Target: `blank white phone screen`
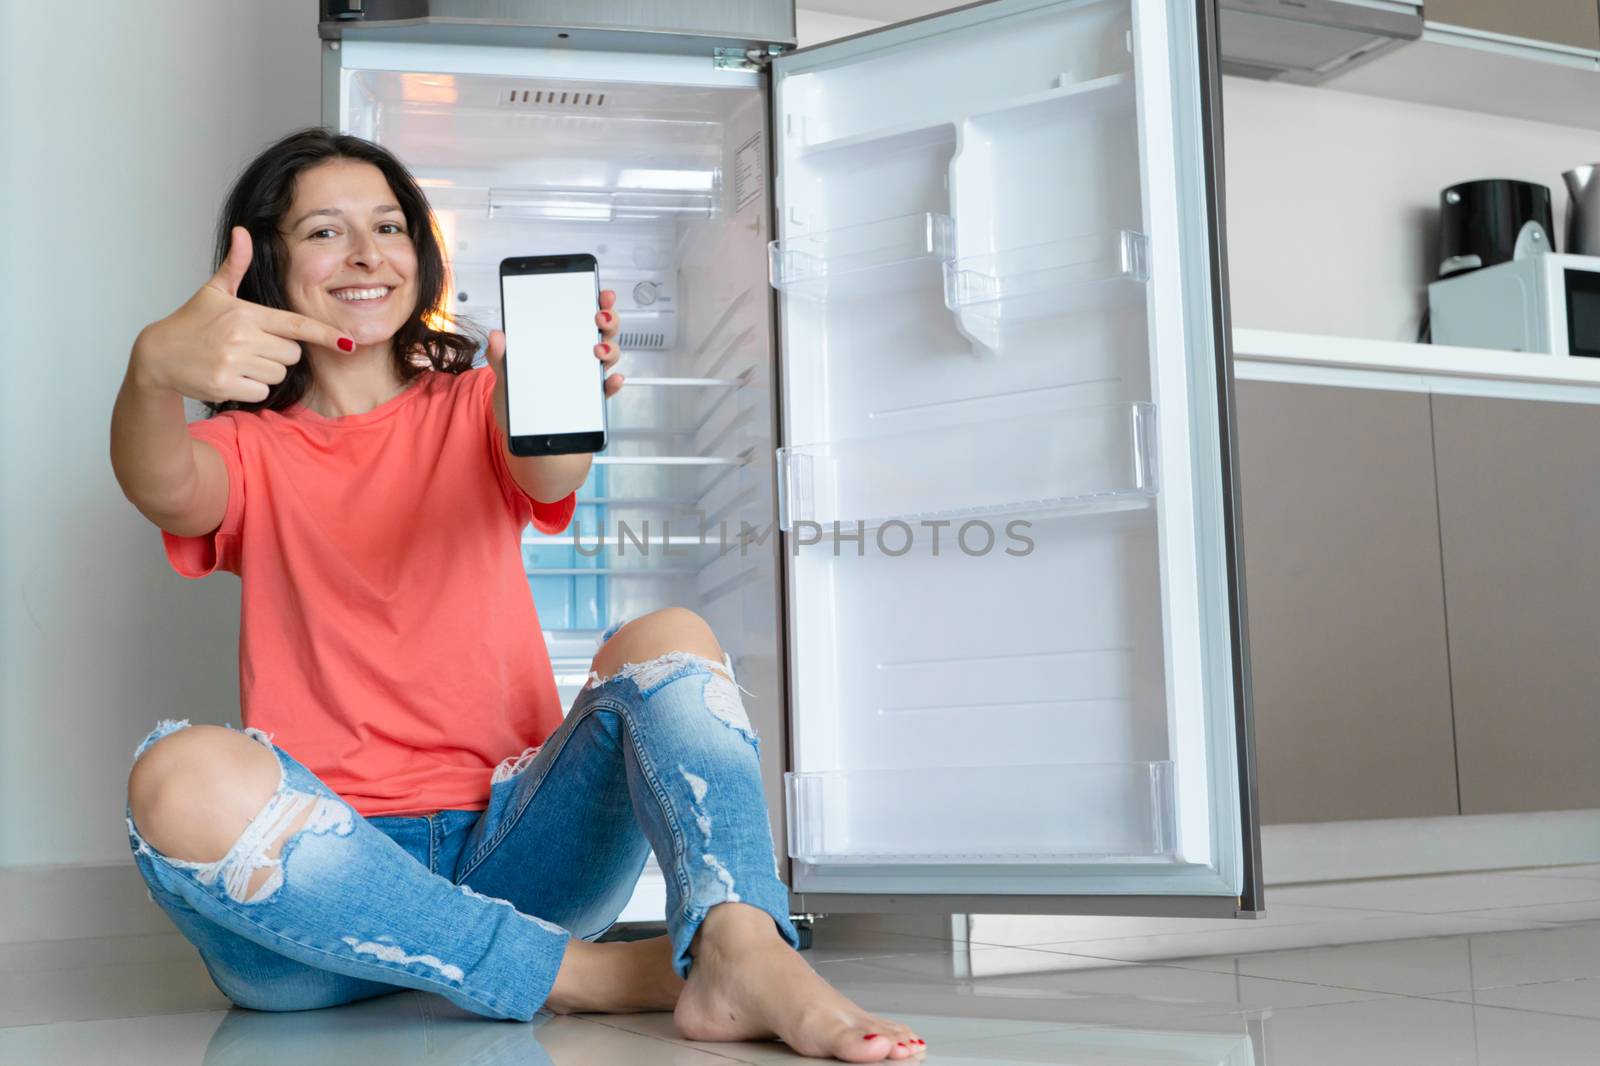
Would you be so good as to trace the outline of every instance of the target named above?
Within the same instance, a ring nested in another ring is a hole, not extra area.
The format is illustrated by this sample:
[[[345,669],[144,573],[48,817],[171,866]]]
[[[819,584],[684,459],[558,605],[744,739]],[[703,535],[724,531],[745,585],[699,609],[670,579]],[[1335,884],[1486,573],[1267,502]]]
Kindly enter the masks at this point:
[[[600,338],[594,317],[598,309],[596,299],[596,273],[591,272],[503,275],[501,280],[506,356],[510,434],[515,436],[600,432],[605,426],[599,361],[593,351]]]

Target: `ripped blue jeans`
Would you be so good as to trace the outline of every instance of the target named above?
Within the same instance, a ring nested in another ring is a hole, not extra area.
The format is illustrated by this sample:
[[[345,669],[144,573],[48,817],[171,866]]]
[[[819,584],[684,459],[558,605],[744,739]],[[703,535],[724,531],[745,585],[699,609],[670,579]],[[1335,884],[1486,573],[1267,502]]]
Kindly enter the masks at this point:
[[[689,945],[711,906],[739,901],[769,912],[784,939],[798,948],[786,889],[778,877],[759,769],[758,742],[741,705],[730,662],[676,653],[624,668],[604,681],[592,674],[557,732],[494,772],[486,810],[444,810],[428,816],[362,817],[259,728],[243,732],[273,751],[281,767],[280,785],[224,857],[210,863],[165,857],[142,838],[128,809],[129,846],[154,899],[198,950],[218,990],[240,1007],[276,1011],[324,1008],[410,988],[438,993],[465,1009],[494,1018],[530,1020],[547,999],[571,936],[592,941],[611,926],[629,899],[651,849],[666,876],[668,926],[678,975],[690,973]],[[164,719],[136,748],[135,759],[151,744],[190,723]],[[309,807],[309,819],[272,858],[265,853]],[[270,870],[253,894],[248,883],[264,865]]]

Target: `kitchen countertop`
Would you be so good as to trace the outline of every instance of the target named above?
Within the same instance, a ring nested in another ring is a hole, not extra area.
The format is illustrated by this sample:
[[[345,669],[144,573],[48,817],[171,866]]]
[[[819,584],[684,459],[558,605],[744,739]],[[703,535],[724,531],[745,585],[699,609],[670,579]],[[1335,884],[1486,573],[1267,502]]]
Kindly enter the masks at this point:
[[[1235,377],[1240,380],[1287,381],[1338,386],[1600,403],[1600,359],[1533,354],[1520,352],[1237,328],[1233,334]]]

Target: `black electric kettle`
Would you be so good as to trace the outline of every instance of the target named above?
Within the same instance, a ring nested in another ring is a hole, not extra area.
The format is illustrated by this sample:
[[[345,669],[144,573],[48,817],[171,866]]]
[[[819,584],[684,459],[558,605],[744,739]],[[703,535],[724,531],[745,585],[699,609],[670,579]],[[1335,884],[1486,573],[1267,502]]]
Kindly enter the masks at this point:
[[[1511,179],[1481,179],[1451,186],[1441,191],[1439,243],[1439,279],[1506,261],[1534,252],[1555,252],[1551,190],[1545,185]]]

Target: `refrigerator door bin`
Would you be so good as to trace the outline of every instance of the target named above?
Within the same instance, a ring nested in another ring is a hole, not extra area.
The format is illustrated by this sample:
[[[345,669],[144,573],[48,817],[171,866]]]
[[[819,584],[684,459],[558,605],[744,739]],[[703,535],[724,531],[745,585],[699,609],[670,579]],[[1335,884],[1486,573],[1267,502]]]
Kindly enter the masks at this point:
[[[951,260],[945,267],[946,306],[962,315],[999,324],[1103,308],[1143,298],[1142,284],[1149,280],[1148,243],[1144,235],[1127,230],[1092,234]]]
[[[939,265],[952,254],[952,222],[948,215],[924,211],[846,227],[793,236],[770,244],[770,273],[772,284],[790,295],[819,300],[870,297],[936,283]]]
[[[916,767],[785,774],[786,796],[790,812],[789,855],[803,862],[843,865],[938,864],[952,863],[1005,864],[1116,863],[1171,860],[1175,845],[1171,761],[1095,764],[1057,764],[949,767]]]
[[[1111,74],[1077,82],[1066,75],[1059,76],[1057,87],[1008,99],[968,116],[967,122],[984,131],[1022,128],[1043,123],[1067,121],[1103,114],[1132,119],[1135,102],[1135,88],[1133,76],[1124,70]]]
[[[1084,510],[1124,509],[1146,505],[1157,491],[1154,404],[1139,402],[1087,408],[1055,410],[918,431],[778,448],[779,528],[791,532],[797,522],[856,524],[875,529],[889,521]]]
[[[806,163],[816,166],[850,167],[873,162],[884,157],[937,148],[953,149],[956,141],[956,125],[947,121],[928,125],[918,123],[869,131],[803,145],[801,153]]]

